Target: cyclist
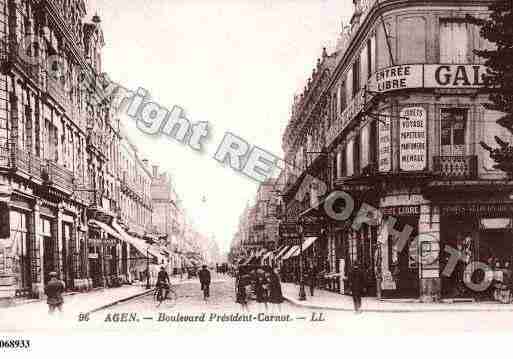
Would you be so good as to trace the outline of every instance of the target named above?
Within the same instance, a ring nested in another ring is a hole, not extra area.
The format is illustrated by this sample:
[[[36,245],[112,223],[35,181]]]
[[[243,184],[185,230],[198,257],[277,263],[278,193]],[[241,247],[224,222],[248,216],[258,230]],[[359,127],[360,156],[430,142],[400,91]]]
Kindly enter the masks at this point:
[[[158,288],[162,288],[164,291],[164,299],[167,299],[168,297],[169,292],[170,288],[170,281],[169,276],[164,266],[162,266],[158,274],[156,286]]]

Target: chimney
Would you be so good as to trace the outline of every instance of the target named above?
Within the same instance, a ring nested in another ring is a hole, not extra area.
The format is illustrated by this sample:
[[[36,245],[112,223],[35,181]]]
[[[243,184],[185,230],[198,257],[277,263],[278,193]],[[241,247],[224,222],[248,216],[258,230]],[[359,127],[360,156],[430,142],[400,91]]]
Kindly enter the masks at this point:
[[[153,177],[156,177],[154,178],[158,177],[159,167],[158,165],[154,165],[152,166],[153,172]]]

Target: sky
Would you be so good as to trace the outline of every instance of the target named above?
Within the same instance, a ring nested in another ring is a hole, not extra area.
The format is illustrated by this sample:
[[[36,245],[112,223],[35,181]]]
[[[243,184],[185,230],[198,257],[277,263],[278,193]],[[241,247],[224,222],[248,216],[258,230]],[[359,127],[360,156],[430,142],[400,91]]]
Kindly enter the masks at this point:
[[[138,148],[141,156],[170,174],[174,181],[176,190],[197,230],[215,238],[222,251],[226,252],[236,231],[239,217],[247,203],[253,203],[258,183],[215,161],[213,157],[226,132],[230,132],[282,158],[281,137],[290,116],[290,108],[294,94],[301,92],[324,48],[333,50],[343,23],[347,24],[352,11],[352,0],[88,0],[89,16],[97,12],[101,19],[106,45],[103,51],[103,69],[113,81],[133,90],[141,87],[149,91],[153,100],[170,110],[175,104],[183,108],[191,122],[208,121],[210,125],[210,136],[204,143],[205,151],[199,153],[173,139],[165,137],[144,135],[128,119],[125,125],[128,135]]]

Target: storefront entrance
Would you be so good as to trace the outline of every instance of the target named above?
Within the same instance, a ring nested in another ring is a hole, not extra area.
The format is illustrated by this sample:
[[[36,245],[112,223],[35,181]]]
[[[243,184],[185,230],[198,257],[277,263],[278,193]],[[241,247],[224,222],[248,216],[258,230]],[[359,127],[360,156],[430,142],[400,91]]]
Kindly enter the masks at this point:
[[[442,280],[442,296],[448,298],[483,298],[492,295],[486,292],[473,292],[463,280],[468,278],[469,273],[464,273],[467,263],[476,262],[486,263],[492,271],[499,271],[510,265],[513,257],[513,240],[510,204],[498,203],[491,204],[457,204],[441,207],[441,219],[440,223],[441,237],[441,248],[448,246],[457,250],[462,253],[467,262],[459,261],[453,272],[446,276],[442,274],[447,267],[450,255],[446,250],[442,251],[440,262],[440,273]],[[471,274],[474,283],[480,282],[485,274],[482,270],[477,270]]]

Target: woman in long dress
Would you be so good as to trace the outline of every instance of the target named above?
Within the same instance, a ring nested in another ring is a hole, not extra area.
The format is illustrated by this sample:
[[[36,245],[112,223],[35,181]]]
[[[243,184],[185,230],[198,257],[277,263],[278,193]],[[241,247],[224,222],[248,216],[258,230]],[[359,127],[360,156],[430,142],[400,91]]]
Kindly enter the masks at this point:
[[[269,301],[273,306],[273,310],[276,309],[281,313],[281,304],[284,300],[282,291],[280,278],[275,268],[269,274]]]
[[[259,269],[256,274],[255,283],[255,293],[257,304],[258,302],[261,307],[262,303],[266,311],[268,310],[268,282],[265,276],[265,272],[261,269]]]
[[[239,274],[238,279],[237,277],[236,296],[236,302],[240,304],[241,306],[242,312],[247,312],[249,311],[248,304],[248,300],[247,295],[246,286],[250,284],[250,282],[249,275],[245,274]]]

